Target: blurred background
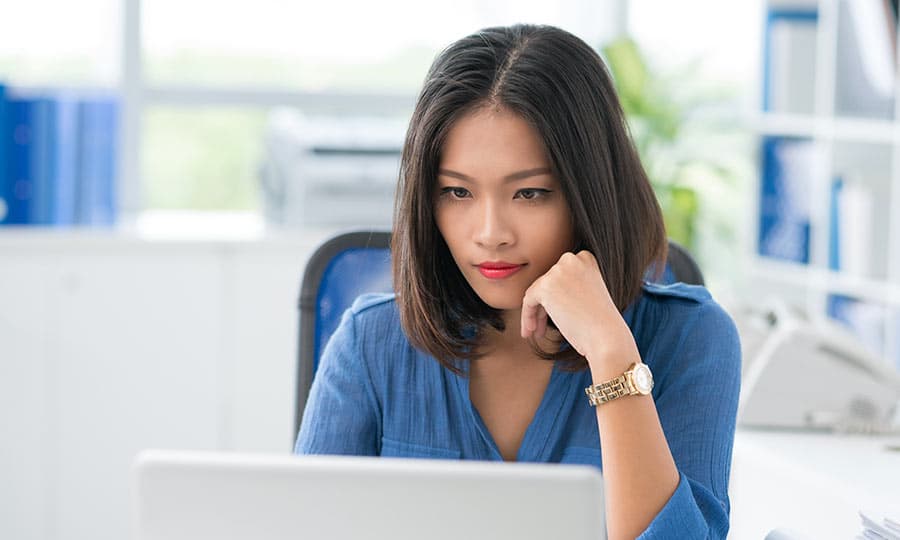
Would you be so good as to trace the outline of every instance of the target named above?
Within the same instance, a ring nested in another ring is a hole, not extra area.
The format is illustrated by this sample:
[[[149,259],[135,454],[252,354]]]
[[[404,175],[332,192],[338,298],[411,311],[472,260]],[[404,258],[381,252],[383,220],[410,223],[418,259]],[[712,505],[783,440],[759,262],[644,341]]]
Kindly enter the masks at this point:
[[[669,235],[695,255],[709,288],[739,324],[745,353],[740,425],[746,429],[833,434],[816,445],[838,444],[841,436],[884,437],[896,433],[900,362],[900,216],[900,124],[897,118],[897,2],[886,0],[682,0],[584,0],[427,3],[409,1],[249,2],[103,0],[3,2],[0,23],[0,437],[0,538],[122,538],[128,531],[129,466],[136,451],[149,447],[288,452],[293,439],[299,282],[315,246],[344,229],[388,229],[400,150],[418,89],[433,58],[448,44],[483,27],[525,22],[557,25],[576,34],[599,51],[614,77],[634,138],[664,210]],[[735,518],[736,532],[778,525]],[[746,480],[739,500],[750,506],[758,495]],[[851,481],[828,476],[838,493]]]

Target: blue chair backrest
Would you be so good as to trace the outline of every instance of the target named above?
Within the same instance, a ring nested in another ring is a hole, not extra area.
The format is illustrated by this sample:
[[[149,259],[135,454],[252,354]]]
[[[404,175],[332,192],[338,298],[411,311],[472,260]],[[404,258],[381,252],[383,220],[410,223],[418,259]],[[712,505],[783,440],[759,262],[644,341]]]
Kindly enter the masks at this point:
[[[337,327],[344,312],[360,294],[371,292],[392,292],[390,256],[390,233],[385,231],[366,231],[341,234],[322,244],[309,259],[303,278],[299,303],[300,321],[294,437],[298,431],[310,385],[318,366],[320,356],[328,340]],[[703,285],[703,279],[699,269],[689,254],[677,244],[670,241],[666,267],[659,282],[664,283],[684,282]]]
[[[343,313],[359,295],[371,292],[392,292],[392,284],[389,248],[350,248],[336,255],[325,269],[316,298],[315,309],[316,328],[313,361],[313,373],[317,370],[319,358],[328,340],[339,324]]]

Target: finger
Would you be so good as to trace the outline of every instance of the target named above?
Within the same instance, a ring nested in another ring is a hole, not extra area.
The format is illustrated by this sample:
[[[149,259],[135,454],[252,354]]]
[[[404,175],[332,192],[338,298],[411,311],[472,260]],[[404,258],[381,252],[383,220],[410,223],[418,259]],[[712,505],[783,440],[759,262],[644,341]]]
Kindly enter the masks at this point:
[[[545,336],[547,325],[548,316],[546,311],[543,305],[539,305],[537,312],[537,317],[536,328],[534,333],[536,338],[541,338]]]
[[[537,327],[538,319],[538,312],[541,307],[541,303],[533,284],[527,291],[523,299],[523,303],[521,312],[520,333],[523,338],[528,338]]]
[[[586,261],[596,263],[597,261],[592,252],[585,250],[581,250],[575,255],[579,258]]]

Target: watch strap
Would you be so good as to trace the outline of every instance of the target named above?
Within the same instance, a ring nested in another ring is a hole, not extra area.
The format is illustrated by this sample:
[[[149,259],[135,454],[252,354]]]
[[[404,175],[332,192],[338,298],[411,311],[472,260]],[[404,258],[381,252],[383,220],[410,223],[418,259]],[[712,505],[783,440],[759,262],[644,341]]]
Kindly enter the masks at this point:
[[[603,403],[628,395],[634,395],[639,393],[632,383],[629,376],[630,372],[626,373],[615,378],[604,382],[589,386],[584,389],[592,406],[597,406]]]

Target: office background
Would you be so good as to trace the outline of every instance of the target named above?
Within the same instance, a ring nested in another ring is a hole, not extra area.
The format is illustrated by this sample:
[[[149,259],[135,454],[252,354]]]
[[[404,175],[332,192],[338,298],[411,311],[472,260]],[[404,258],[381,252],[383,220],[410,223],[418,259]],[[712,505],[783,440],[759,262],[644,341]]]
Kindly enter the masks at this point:
[[[419,85],[434,55],[451,41],[485,26],[527,21],[554,24],[577,34],[602,52],[616,79],[636,141],[664,208],[669,234],[693,251],[716,298],[740,320],[746,363],[771,344],[771,317],[837,326],[868,363],[900,373],[900,217],[899,124],[896,119],[896,3],[877,0],[772,0],[716,1],[587,0],[427,3],[405,1],[324,3],[96,0],[73,3],[44,0],[4,4],[0,25],[0,320],[0,538],[123,538],[128,532],[129,467],[135,451],[150,447],[286,452],[291,448],[299,283],[306,260],[314,247],[340,229],[388,227],[398,151]],[[792,450],[767,460],[784,445],[822,452],[822,469],[839,462],[848,440],[824,437],[796,444],[753,434],[740,454],[769,471],[803,459]],[[751,507],[768,487],[744,480],[739,500]],[[780,519],[760,522],[735,517],[737,534],[776,527]],[[846,488],[846,475],[822,476],[832,491]],[[753,410],[758,423],[778,423],[767,410]],[[868,451],[882,446],[872,438],[858,441]],[[835,513],[845,511],[844,499],[834,496]],[[805,476],[796,485],[821,485]],[[879,502],[879,484],[867,488]]]

